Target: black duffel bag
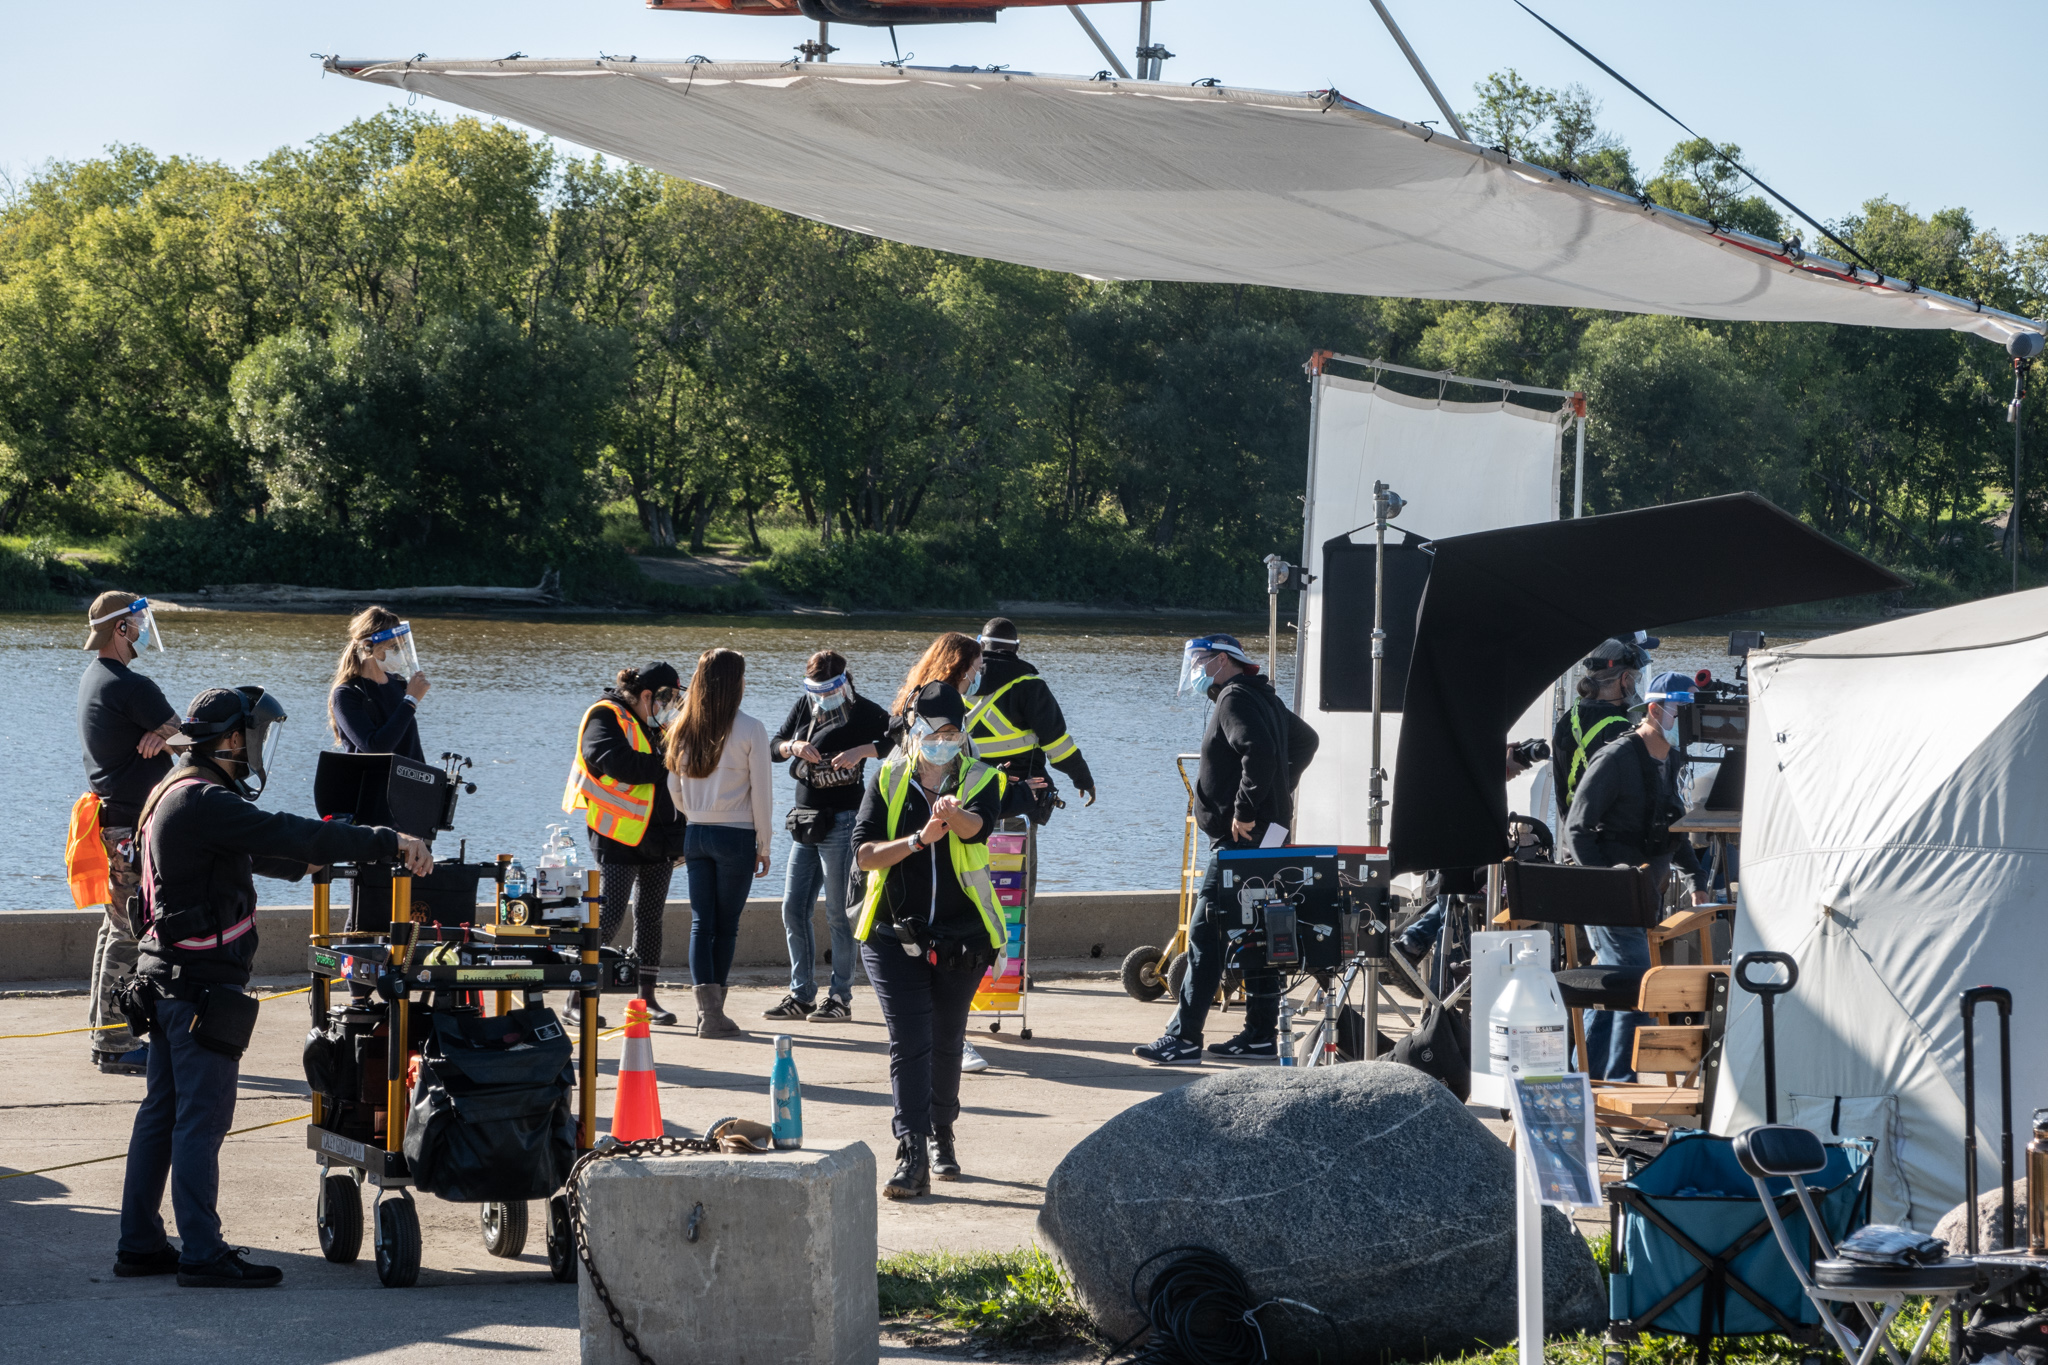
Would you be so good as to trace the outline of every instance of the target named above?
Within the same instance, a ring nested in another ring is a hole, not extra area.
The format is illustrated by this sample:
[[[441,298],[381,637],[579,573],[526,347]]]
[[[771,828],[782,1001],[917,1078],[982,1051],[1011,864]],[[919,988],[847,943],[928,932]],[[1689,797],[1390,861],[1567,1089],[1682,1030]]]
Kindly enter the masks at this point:
[[[514,1202],[546,1198],[564,1184],[576,1157],[576,1132],[568,1098],[574,1085],[571,1039],[552,1010],[541,1006],[487,1018],[437,1013],[421,1066],[402,1148],[417,1188],[451,1202]]]

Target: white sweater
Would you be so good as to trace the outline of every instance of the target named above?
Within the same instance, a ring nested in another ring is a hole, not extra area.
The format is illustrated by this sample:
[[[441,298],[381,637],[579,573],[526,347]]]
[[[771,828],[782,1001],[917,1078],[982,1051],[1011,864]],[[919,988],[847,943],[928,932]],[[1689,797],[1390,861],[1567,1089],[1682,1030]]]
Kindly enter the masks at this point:
[[[766,850],[772,842],[772,805],[770,735],[761,721],[740,710],[724,746],[716,770],[708,777],[699,779],[671,772],[667,780],[672,801],[688,822],[710,825],[752,826],[760,849]]]

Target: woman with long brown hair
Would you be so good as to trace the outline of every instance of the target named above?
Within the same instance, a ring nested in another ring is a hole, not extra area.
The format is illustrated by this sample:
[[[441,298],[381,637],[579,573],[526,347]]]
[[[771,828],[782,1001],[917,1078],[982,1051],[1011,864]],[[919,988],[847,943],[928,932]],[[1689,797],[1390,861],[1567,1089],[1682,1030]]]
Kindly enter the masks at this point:
[[[697,1005],[699,1037],[730,1037],[742,1032],[724,1011],[728,977],[750,877],[766,877],[772,814],[769,735],[761,721],[739,710],[745,687],[745,658],[735,651],[716,647],[701,654],[678,719],[663,735],[668,786],[674,804],[688,822],[684,838],[685,871],[693,918],[689,957]]]
[[[964,697],[972,694],[982,667],[982,647],[975,638],[958,632],[946,632],[936,637],[909,671],[892,704],[887,737],[879,747],[878,757],[886,757],[891,750],[909,751],[908,731],[913,721],[912,704],[922,689],[931,682],[946,682]]]
[[[424,673],[418,670],[409,624],[384,607],[372,604],[350,621],[348,638],[332,680],[328,707],[331,730],[338,745],[346,752],[394,754],[424,763],[424,754],[417,726],[417,707],[431,686]]]

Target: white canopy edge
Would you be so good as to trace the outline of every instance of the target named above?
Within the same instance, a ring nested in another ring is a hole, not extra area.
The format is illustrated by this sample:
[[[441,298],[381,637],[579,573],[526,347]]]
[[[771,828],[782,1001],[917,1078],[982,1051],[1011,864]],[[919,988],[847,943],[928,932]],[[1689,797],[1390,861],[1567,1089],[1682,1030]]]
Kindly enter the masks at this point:
[[[1098,278],[1249,284],[1349,294],[1562,306],[1740,321],[1816,322],[1969,332],[2002,345],[2018,332],[2048,330],[2038,322],[1692,217],[1376,112],[1333,91],[1299,94],[997,71],[841,64],[636,62],[610,60],[328,61],[325,69],[469,108],[813,220],[918,246]]]

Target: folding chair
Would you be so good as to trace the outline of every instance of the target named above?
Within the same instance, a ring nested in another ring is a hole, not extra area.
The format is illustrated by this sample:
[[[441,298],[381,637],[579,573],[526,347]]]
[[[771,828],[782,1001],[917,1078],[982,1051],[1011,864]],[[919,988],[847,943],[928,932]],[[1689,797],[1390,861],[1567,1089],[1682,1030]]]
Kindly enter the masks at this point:
[[[1854,1365],[1870,1365],[1881,1348],[1895,1365],[1918,1365],[1954,1302],[1978,1282],[1976,1261],[1960,1256],[1925,1266],[1876,1266],[1836,1258],[1834,1244],[1813,1203],[1804,1177],[1824,1170],[1829,1156],[1819,1137],[1807,1129],[1770,1123],[1748,1129],[1734,1138],[1734,1152],[1744,1171],[1752,1178],[1784,1257],[1835,1343]],[[1788,1179],[1808,1229],[1819,1243],[1823,1256],[1807,1270],[1802,1246],[1795,1243],[1767,1182]],[[1908,1357],[1902,1360],[1889,1336],[1889,1328],[1910,1296],[1930,1299],[1926,1321]],[[1867,1336],[1860,1340],[1835,1314],[1830,1304],[1855,1303],[1866,1320]],[[1873,1315],[1871,1305],[1884,1305]]]

